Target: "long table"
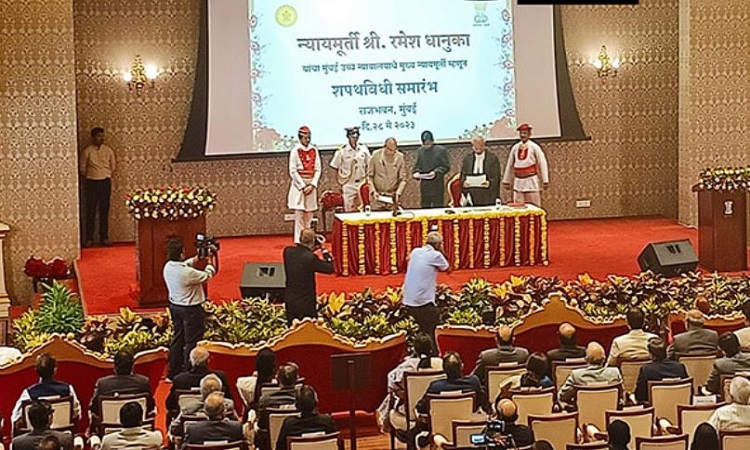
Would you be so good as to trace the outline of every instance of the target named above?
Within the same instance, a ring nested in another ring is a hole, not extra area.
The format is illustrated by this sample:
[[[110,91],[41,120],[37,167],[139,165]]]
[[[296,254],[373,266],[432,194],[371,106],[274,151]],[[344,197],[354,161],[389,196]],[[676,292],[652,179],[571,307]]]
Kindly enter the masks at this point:
[[[535,206],[511,207],[501,206],[442,209],[407,210],[395,218],[390,211],[380,211],[336,214],[333,231],[333,250],[335,270],[339,275],[392,274],[406,272],[407,258],[412,249],[423,245],[430,230],[435,227],[444,237],[443,249],[452,269],[468,269],[527,265],[548,264],[547,229],[546,211]]]

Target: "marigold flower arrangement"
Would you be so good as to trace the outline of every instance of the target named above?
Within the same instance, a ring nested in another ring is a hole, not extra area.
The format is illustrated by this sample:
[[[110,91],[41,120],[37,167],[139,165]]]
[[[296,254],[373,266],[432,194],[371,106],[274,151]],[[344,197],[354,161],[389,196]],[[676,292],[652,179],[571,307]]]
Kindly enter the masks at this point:
[[[706,169],[701,172],[698,183],[694,188],[694,191],[715,190],[721,191],[730,190],[743,190],[750,191],[750,166],[746,167],[730,168],[720,168]]]
[[[163,187],[159,188],[138,189],[126,195],[125,203],[128,208],[128,212],[136,219],[157,219],[172,220],[196,218],[207,213],[215,208],[216,196],[206,188],[198,187]]]

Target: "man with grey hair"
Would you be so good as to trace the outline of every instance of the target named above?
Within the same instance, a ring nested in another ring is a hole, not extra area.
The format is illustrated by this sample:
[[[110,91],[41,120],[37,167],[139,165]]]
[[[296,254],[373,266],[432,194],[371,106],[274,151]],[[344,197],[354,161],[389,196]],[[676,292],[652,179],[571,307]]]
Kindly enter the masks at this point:
[[[605,367],[606,357],[604,348],[597,342],[590,342],[586,349],[585,360],[588,365],[586,368],[574,369],[568,377],[559,392],[558,396],[561,403],[570,403],[575,396],[575,390],[576,386],[584,386],[594,384],[607,384],[621,382],[622,378],[618,367]]]
[[[716,331],[704,328],[704,315],[699,309],[692,309],[686,312],[685,319],[685,326],[687,331],[675,335],[673,342],[669,347],[668,352],[670,359],[676,359],[677,354],[682,353],[716,353],[718,349],[718,334]]]
[[[750,428],[750,381],[743,376],[736,376],[731,380],[729,392],[731,399],[731,403],[717,409],[707,421],[718,431],[730,431]]]
[[[227,420],[225,407],[226,403],[223,394],[219,392],[212,392],[205,400],[205,405],[204,409],[207,416],[208,420],[196,422],[189,425],[185,432],[185,438],[183,442],[183,448],[188,444],[196,444],[201,445],[207,442],[236,442],[244,440],[242,428],[241,424],[235,420]]]
[[[461,180],[462,192],[466,199],[467,203],[476,206],[484,206],[493,205],[500,194],[500,182],[501,176],[499,158],[486,150],[485,138],[477,136],[472,139],[472,152],[464,158],[461,169]],[[476,178],[485,178],[479,186],[475,185],[469,177]]]
[[[403,300],[408,312],[414,319],[422,332],[430,336],[433,344],[434,354],[438,354],[434,333],[439,321],[439,311],[436,305],[437,272],[449,270],[449,264],[442,251],[442,235],[434,231],[428,234],[426,245],[413,249],[410,255],[403,290]]]
[[[175,416],[179,411],[177,395],[177,390],[193,390],[199,388],[201,380],[208,374],[214,374],[221,380],[222,386],[222,390],[226,398],[233,399],[227,377],[222,371],[209,369],[210,353],[203,347],[196,347],[191,351],[189,355],[191,366],[190,370],[180,373],[174,378],[169,395],[166,401],[166,405],[168,412],[168,419]]]
[[[206,401],[213,393],[222,393],[221,397],[224,405],[225,416],[237,421],[237,414],[234,408],[233,400],[225,399],[222,392],[223,384],[220,378],[214,374],[207,374],[200,382],[200,386],[201,400],[193,399],[188,401],[181,410],[179,415],[173,420],[170,429],[172,436],[179,436],[182,430],[180,429],[181,425],[182,416],[208,415],[206,408]]]
[[[391,137],[386,140],[383,148],[377,150],[372,154],[368,168],[368,181],[370,192],[370,203],[373,210],[384,210],[399,204],[401,196],[406,186],[407,172],[403,153],[398,150],[397,142],[395,138]],[[393,202],[388,203],[381,200],[389,197]]]

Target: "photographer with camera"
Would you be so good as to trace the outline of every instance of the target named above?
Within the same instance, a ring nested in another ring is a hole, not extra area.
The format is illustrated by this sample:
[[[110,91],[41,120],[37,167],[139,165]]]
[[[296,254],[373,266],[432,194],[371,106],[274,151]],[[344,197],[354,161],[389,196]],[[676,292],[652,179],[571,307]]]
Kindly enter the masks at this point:
[[[170,345],[168,378],[173,379],[179,373],[188,369],[190,365],[189,358],[190,352],[203,337],[205,326],[205,313],[202,305],[205,301],[204,284],[216,274],[216,253],[218,246],[213,238],[214,244],[207,247],[199,245],[199,256],[195,256],[185,260],[184,245],[181,236],[170,236],[167,241],[167,261],[163,270],[163,276],[168,290],[169,308],[171,319],[173,324],[174,334]],[[195,264],[200,260],[206,258],[207,264],[203,270],[196,268]]]
[[[290,326],[295,319],[302,319],[306,317],[317,318],[317,311],[316,273],[323,273],[330,274],[334,272],[333,259],[331,255],[322,245],[325,240],[322,235],[317,235],[314,229],[307,228],[301,231],[299,244],[285,248],[283,252],[283,259],[286,277],[284,297],[288,322]],[[314,251],[321,250],[323,259],[319,258]]]

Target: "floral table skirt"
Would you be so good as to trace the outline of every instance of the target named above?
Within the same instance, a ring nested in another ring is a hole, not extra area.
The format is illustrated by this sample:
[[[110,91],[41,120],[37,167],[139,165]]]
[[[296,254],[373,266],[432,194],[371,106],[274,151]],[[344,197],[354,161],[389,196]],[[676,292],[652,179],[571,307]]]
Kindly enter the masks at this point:
[[[475,208],[456,208],[451,215],[443,209],[408,211],[395,218],[390,212],[352,213],[336,214],[333,231],[333,252],[336,272],[342,276],[372,274],[394,274],[406,271],[407,257],[412,249],[423,245],[430,230],[435,227],[444,237],[444,250],[452,269],[469,269],[527,265],[548,264],[547,229],[546,211],[528,204],[521,208],[498,207]]]

